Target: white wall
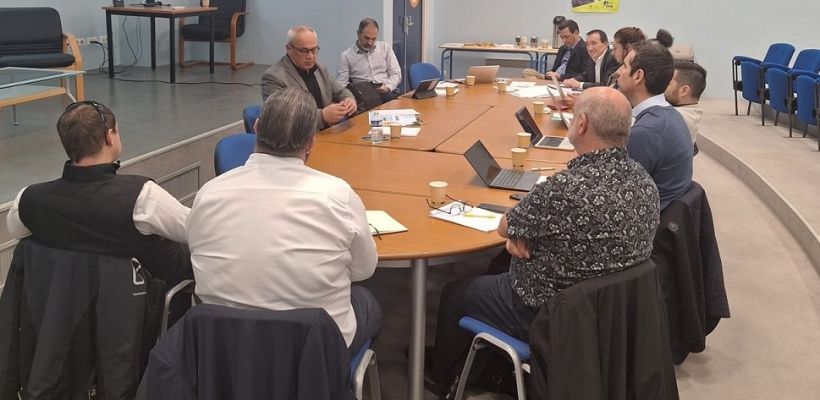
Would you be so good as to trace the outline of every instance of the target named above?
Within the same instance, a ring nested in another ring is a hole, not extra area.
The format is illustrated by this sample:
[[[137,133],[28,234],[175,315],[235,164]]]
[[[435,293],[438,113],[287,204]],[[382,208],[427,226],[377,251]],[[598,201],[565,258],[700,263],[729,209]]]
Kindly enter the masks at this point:
[[[610,36],[622,26],[638,26],[650,37],[654,37],[658,28],[665,28],[673,34],[676,44],[687,44],[694,47],[696,60],[709,71],[706,96],[727,98],[732,96],[730,60],[733,55],[747,55],[759,58],[763,56],[769,44],[776,42],[791,42],[798,50],[820,47],[820,2],[816,0],[789,0],[769,1],[733,0],[621,0],[620,12],[612,14],[580,14],[571,11],[570,0],[521,0],[506,2],[491,0],[427,0],[427,4],[432,7],[434,18],[427,55],[428,61],[438,65],[440,53],[436,46],[446,42],[487,41],[510,43],[519,35],[546,37],[550,33],[553,16],[560,15],[576,20],[583,34],[592,29],[603,29]],[[481,58],[468,58],[467,53],[456,53],[455,76],[463,75],[470,64],[483,62]]]

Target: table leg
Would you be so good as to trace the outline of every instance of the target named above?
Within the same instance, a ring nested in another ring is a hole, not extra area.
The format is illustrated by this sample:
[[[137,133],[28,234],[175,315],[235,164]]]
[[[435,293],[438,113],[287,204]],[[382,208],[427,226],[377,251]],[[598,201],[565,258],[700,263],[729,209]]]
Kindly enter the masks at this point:
[[[114,77],[114,61],[113,40],[111,14],[109,11],[106,11],[106,22],[108,61],[108,75],[110,79]]]
[[[156,68],[156,36],[155,17],[150,17],[150,31],[151,53],[151,66],[152,70]]]
[[[12,105],[13,119],[13,125],[19,125],[19,124],[17,120],[16,105]]]
[[[176,43],[175,34],[175,19],[172,15],[169,19],[169,34],[170,44],[169,48],[170,60],[169,64],[170,72],[170,82],[175,84],[175,71],[176,67],[175,62],[175,41]]]
[[[411,332],[409,358],[409,399],[414,400],[421,400],[424,396],[424,386],[423,382],[424,372],[424,360],[426,314],[426,279],[427,259],[418,259],[412,261],[412,273]]]
[[[214,41],[215,19],[215,12],[210,12],[210,31],[209,54],[209,70],[210,74],[214,74]]]
[[[533,53],[529,52],[526,54],[528,55],[530,59],[529,63],[529,67],[536,70],[536,72],[539,68],[538,56],[537,53],[533,57]]]
[[[443,75],[445,73],[445,69],[444,64],[446,59],[449,64],[449,74],[444,78],[449,79],[453,79],[452,73],[453,67],[453,49],[443,49],[441,56],[441,71]],[[450,55],[445,55],[447,53]]]

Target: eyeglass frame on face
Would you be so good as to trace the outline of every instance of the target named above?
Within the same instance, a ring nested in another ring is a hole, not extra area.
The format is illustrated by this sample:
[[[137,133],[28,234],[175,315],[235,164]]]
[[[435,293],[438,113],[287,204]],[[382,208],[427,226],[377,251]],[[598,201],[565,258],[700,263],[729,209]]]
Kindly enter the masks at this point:
[[[445,194],[446,198],[447,198],[457,203],[450,205],[449,209],[445,210],[440,207],[442,206],[437,207],[430,203],[429,199],[425,198],[428,206],[432,209],[444,212],[446,212],[451,215],[457,215],[465,213],[470,212],[474,206],[465,201],[456,199],[450,196]],[[453,210],[455,208],[459,211],[454,214]]]
[[[320,50],[320,46],[317,46],[313,48],[307,49],[309,48],[298,48],[292,45],[293,44],[288,44],[287,46],[292,49],[296,50],[300,55],[304,56],[313,55],[317,55]]]
[[[105,117],[101,107],[105,107],[105,106],[95,101],[91,100],[86,100],[82,101],[76,101],[68,105],[65,109],[63,115],[74,109],[83,105],[91,105],[97,112],[101,120],[104,132],[107,132],[108,130]]]

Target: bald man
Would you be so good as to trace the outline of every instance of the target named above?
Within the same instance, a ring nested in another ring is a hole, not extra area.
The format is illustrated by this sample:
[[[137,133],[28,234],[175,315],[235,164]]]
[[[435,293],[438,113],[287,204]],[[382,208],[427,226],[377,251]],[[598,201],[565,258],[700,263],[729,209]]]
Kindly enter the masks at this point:
[[[625,96],[614,89],[606,87],[593,87],[583,92],[577,99],[574,111],[575,116],[568,135],[578,155],[568,163],[567,168],[535,186],[531,192],[506,214],[498,229],[498,234],[507,239],[506,248],[512,256],[509,272],[496,275],[481,276],[447,284],[441,296],[433,360],[427,360],[432,367],[428,378],[430,389],[443,394],[449,389],[471,342],[471,337],[458,327],[459,318],[468,315],[490,324],[521,340],[528,341],[528,328],[539,308],[560,291],[584,280],[621,271],[642,263],[650,257],[653,239],[659,219],[659,199],[657,189],[649,174],[627,154],[626,149],[631,124],[631,106]]]

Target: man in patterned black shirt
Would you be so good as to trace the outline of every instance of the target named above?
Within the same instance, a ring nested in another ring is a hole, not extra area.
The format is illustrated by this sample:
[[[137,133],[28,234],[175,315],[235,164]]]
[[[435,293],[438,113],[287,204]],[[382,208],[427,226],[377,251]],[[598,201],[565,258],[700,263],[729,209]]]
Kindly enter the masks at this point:
[[[568,135],[579,156],[569,162],[566,170],[556,174],[537,186],[503,218],[497,232],[507,239],[506,248],[512,256],[510,271],[503,274],[483,276],[448,284],[442,293],[434,351],[434,360],[430,360],[432,389],[446,390],[466,355],[471,337],[458,328],[458,319],[468,315],[490,324],[522,340],[528,340],[528,328],[540,306],[557,293],[583,280],[627,269],[650,258],[653,239],[659,218],[659,200],[657,188],[648,173],[635,161],[629,157],[625,148],[630,130],[631,106],[624,95],[611,88],[598,87],[589,89],[579,96],[575,106],[575,117]]]

